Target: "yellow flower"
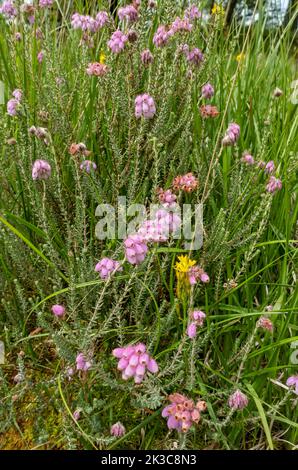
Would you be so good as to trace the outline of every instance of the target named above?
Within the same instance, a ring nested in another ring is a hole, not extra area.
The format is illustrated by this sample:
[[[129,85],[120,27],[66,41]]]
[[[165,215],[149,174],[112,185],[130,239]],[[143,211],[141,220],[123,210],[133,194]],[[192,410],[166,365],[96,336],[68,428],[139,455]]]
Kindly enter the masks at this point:
[[[191,267],[192,267],[196,264],[196,260],[191,260],[187,255],[185,256],[182,255],[178,257],[178,261],[174,267],[175,271],[176,271],[177,283],[177,296],[180,300],[184,295],[189,293],[190,291],[190,287],[191,287],[188,274]]]
[[[175,268],[176,273],[186,273],[189,271],[190,267],[194,266],[196,263],[196,261],[195,260],[191,260],[187,255],[185,256],[182,255],[178,257],[179,262],[176,263]]]
[[[222,5],[215,3],[211,11],[213,15],[222,16],[224,16],[225,15],[225,11]]]
[[[102,53],[101,51],[99,61],[101,64],[104,64],[106,60],[106,56],[103,51]]]
[[[241,64],[244,62],[245,58],[245,54],[242,52],[240,53],[236,56],[236,58],[237,62]]]

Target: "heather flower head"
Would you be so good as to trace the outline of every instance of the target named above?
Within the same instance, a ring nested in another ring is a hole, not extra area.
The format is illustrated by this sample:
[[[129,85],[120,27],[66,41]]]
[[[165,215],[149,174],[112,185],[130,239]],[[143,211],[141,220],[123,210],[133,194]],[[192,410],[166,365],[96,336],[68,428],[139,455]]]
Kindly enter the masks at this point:
[[[99,11],[96,16],[95,18],[98,28],[99,29],[103,28],[109,21],[109,16],[107,12],[105,11]]]
[[[118,15],[120,20],[123,21],[125,20],[130,23],[135,22],[138,20],[138,15],[139,17],[138,10],[132,5],[127,5],[123,7],[120,7],[118,10]]]
[[[72,143],[69,148],[69,153],[72,155],[82,155],[86,157],[90,155],[91,153],[91,151],[89,151],[84,143],[80,143],[76,144],[77,143]]]
[[[29,128],[29,132],[30,134],[35,136],[42,141],[46,145],[50,144],[49,143],[49,134],[47,129],[43,127],[38,127],[32,126]]]
[[[193,26],[190,22],[188,18],[181,19],[180,17],[176,17],[170,28],[170,35],[172,35],[179,32],[189,32],[192,30]]]
[[[181,190],[187,192],[191,192],[195,190],[198,186],[198,181],[196,177],[191,173],[187,173],[187,174],[180,176],[175,177],[172,184],[174,190],[177,191]]]
[[[218,116],[220,114],[216,106],[211,105],[207,104],[208,105],[202,105],[200,108],[200,113],[203,118],[210,118],[208,117],[214,118]]]
[[[289,387],[295,387],[294,393],[297,395],[298,395],[298,375],[295,375],[291,376],[287,379],[286,384]]]
[[[115,437],[120,437],[126,434],[126,430],[122,423],[120,422],[118,422],[112,425],[110,430],[110,434]]]
[[[127,37],[129,42],[132,43],[136,42],[138,38],[138,36],[137,32],[133,30],[129,30],[127,33]]]
[[[133,377],[136,384],[138,384],[142,382],[147,372],[148,371],[154,374],[158,372],[158,366],[156,362],[147,352],[146,347],[143,343],[140,343],[136,345],[131,345],[121,348],[117,348],[112,351],[113,356],[119,359],[117,368],[122,372],[122,377],[125,381]]]
[[[112,34],[111,38],[108,42],[108,46],[111,50],[113,53],[117,54],[121,52],[125,47],[125,43],[126,43],[128,39],[126,35],[124,34],[119,30],[117,30]]]
[[[141,235],[137,234],[133,234],[135,235],[130,235],[124,242],[125,252],[126,258],[129,263],[135,265],[141,264],[144,260],[148,251],[148,247],[146,243],[144,241]]]
[[[240,134],[240,127],[238,124],[234,123],[230,123],[223,139],[222,140],[222,145],[227,146],[232,146],[236,143],[239,138]]]
[[[44,58],[44,53],[45,52],[41,51],[37,54],[37,59],[39,63],[43,63],[42,62]]]
[[[260,317],[260,318],[257,322],[257,327],[260,328],[264,329],[270,332],[271,333],[273,333],[273,324],[271,320],[267,317],[263,316],[264,317]]]
[[[151,220],[145,220],[136,233],[140,236],[144,243],[154,243],[163,242],[167,241],[168,237],[169,231],[167,232],[163,224],[156,219]]]
[[[282,189],[282,184],[281,180],[273,176],[271,176],[267,185],[266,184],[266,188],[267,192],[272,193],[276,193],[274,192],[278,191]]]
[[[32,172],[32,176],[33,180],[44,180],[48,179],[51,175],[51,168],[50,164],[47,161],[39,159],[33,163]]]
[[[239,390],[237,390],[229,397],[228,401],[228,405],[231,409],[236,410],[240,410],[246,407],[247,406],[249,401],[246,395]]]
[[[97,166],[94,161],[93,163],[91,160],[84,160],[80,165],[80,170],[84,170],[89,174],[90,174],[92,169],[93,170],[95,171],[97,168]]]
[[[74,411],[73,416],[74,420],[77,421],[81,418],[80,417],[81,411],[78,409]]]
[[[12,93],[12,95],[16,100],[20,102],[22,98],[23,93],[21,89],[15,89]]]
[[[22,37],[20,32],[16,32],[14,38],[15,36],[15,40],[17,41],[21,41]]]
[[[99,274],[102,279],[106,279],[110,277],[110,275],[117,271],[122,271],[123,267],[122,269],[120,262],[114,260],[110,258],[105,257],[97,263],[95,267],[95,271],[99,273]]]
[[[12,98],[14,99],[10,99],[7,103],[7,113],[12,117],[17,115],[18,114],[18,110],[20,107],[20,102],[16,99]]]
[[[95,76],[99,77],[100,76],[104,76],[108,71],[108,67],[104,64],[99,62],[95,62],[93,63],[89,63],[88,66],[86,70],[87,74],[91,76]]]
[[[8,0],[3,2],[2,6],[0,6],[0,14],[2,14],[5,18],[9,19],[13,19],[16,15],[17,17],[17,10],[14,5],[14,2]]]
[[[201,412],[206,410],[206,403],[203,401],[198,401],[195,405],[194,402],[183,395],[178,393],[174,393],[168,397],[171,404],[165,407],[162,412],[162,417],[167,418],[167,425],[169,429],[175,429],[179,432],[186,432],[190,429],[193,424],[197,424],[200,420]]]
[[[139,95],[136,97],[135,102],[135,114],[136,118],[144,117],[146,119],[152,119],[156,112],[156,108],[154,100],[151,96],[146,93],[145,94]]]
[[[272,160],[268,162],[265,167],[265,173],[270,174],[274,173],[275,169],[275,166],[273,161]]]
[[[91,366],[91,362],[87,361],[87,360],[85,356],[83,353],[79,353],[76,358],[76,369],[79,370],[87,371]]]
[[[250,153],[246,152],[244,152],[241,159],[243,163],[246,163],[248,165],[252,165],[256,162],[255,161],[253,157]]]
[[[199,280],[204,283],[208,283],[210,279],[209,278],[208,274],[201,268],[200,267],[195,265],[189,268],[188,273],[189,281],[191,285],[195,285],[197,282]]]
[[[188,7],[185,12],[185,18],[186,18],[192,21],[198,19],[202,17],[202,13],[199,11],[198,7],[194,4]]]
[[[200,66],[201,64],[204,60],[204,56],[202,52],[199,48],[194,48],[186,54],[187,61],[196,66]]]
[[[187,334],[190,339],[192,339],[196,337],[198,327],[202,327],[204,323],[206,316],[206,314],[202,311],[198,311],[196,310],[190,313],[190,322],[187,328]]]
[[[161,189],[163,188],[158,188],[157,190],[158,198],[161,204],[165,205],[165,207],[170,207],[176,204],[177,198],[177,197],[170,189],[166,190]]]
[[[162,26],[159,26],[156,32],[153,37],[153,42],[156,47],[162,47],[166,45],[169,39],[170,35],[165,26],[164,25],[160,25]]]
[[[214,89],[213,87],[209,82],[202,87],[202,97],[206,99],[208,99],[212,98],[214,94]]]
[[[61,317],[64,316],[65,312],[65,307],[61,305],[57,304],[55,306],[54,304],[51,308],[52,313],[57,317]]]
[[[99,28],[100,26],[100,22],[88,15],[82,15],[78,13],[74,13],[72,16],[71,21],[71,26],[75,29],[79,29],[85,32],[87,31],[91,33],[95,33]]]
[[[145,66],[151,64],[153,62],[154,58],[152,54],[149,49],[147,49],[141,52],[141,60],[142,62]]]
[[[41,8],[45,8],[53,6],[52,5],[54,0],[39,0],[39,5]]]

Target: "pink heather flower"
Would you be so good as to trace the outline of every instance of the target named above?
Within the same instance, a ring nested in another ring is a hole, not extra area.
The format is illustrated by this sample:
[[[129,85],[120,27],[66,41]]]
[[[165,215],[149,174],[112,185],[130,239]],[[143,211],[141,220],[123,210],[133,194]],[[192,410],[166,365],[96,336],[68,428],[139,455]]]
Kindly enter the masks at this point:
[[[29,24],[33,25],[35,21],[35,16],[34,15],[30,15],[29,14],[28,19]]]
[[[61,317],[64,316],[65,312],[65,310],[64,306],[57,304],[55,305],[53,305],[51,309],[52,313],[57,317]]]
[[[32,176],[33,180],[37,180],[41,179],[44,180],[48,179],[51,175],[51,167],[49,163],[47,161],[39,159],[40,160],[36,160],[33,164],[32,171]]]
[[[112,425],[110,430],[110,434],[115,437],[120,437],[126,434],[126,430],[122,423],[120,422],[118,422]]]
[[[280,179],[276,178],[273,176],[271,176],[267,185],[266,184],[266,189],[269,193],[273,193],[277,191],[282,189],[282,183]]]
[[[95,18],[99,29],[103,28],[109,21],[109,17],[107,12],[105,11],[101,11],[97,13],[96,18]]]
[[[74,417],[75,421],[78,421],[80,418],[80,412],[81,414],[80,410],[75,410],[73,414],[73,419]]]
[[[44,58],[44,53],[45,52],[41,51],[37,54],[37,59],[39,63],[43,63],[42,62]]]
[[[204,59],[204,56],[202,52],[199,48],[194,48],[186,54],[186,57],[188,61],[196,66],[200,66]]]
[[[275,169],[275,166],[273,161],[269,161],[266,165],[264,170],[267,174],[271,174],[274,173]]]
[[[222,145],[225,146],[230,146],[234,145],[239,138],[240,134],[240,127],[238,124],[234,123],[230,123],[223,139],[222,140]]]
[[[22,37],[20,32],[16,32],[15,35],[15,40],[17,41],[21,41]]]
[[[140,227],[137,233],[140,236],[144,243],[160,242],[164,242],[168,240],[168,235],[166,232],[164,225],[161,223],[156,219],[152,220],[148,220],[144,221],[142,225]]]
[[[128,39],[126,35],[124,34],[119,30],[117,30],[112,34],[111,38],[108,42],[108,46],[111,50],[113,53],[117,54],[121,52],[123,50]]]
[[[83,353],[79,353],[76,358],[76,369],[79,370],[87,371],[91,366],[91,362],[87,361]]]
[[[248,405],[248,401],[249,401],[246,395],[239,390],[237,390],[229,397],[228,401],[228,405],[231,409],[235,410],[239,410],[244,408]]]
[[[190,22],[188,18],[181,19],[180,17],[176,17],[176,18],[172,24],[170,30],[170,35],[172,35],[179,32],[189,32],[192,30],[193,26]]]
[[[4,1],[1,7],[0,8],[0,14],[1,14],[6,18],[11,19],[17,16],[17,11],[12,1],[8,0],[9,1]]]
[[[154,374],[158,372],[158,366],[156,362],[146,351],[146,346],[142,343],[135,345],[131,345],[121,348],[117,348],[112,351],[113,356],[119,359],[117,368],[122,372],[122,379],[127,380],[133,376],[135,384],[138,384],[142,382],[147,372],[148,371]]]
[[[203,269],[198,266],[194,265],[195,266],[190,267],[188,271],[188,275],[189,281],[191,285],[195,285],[197,282],[199,280],[204,283],[208,283],[210,280],[208,275]]]
[[[198,311],[194,310],[196,311],[191,312],[190,317],[191,322],[189,324],[187,330],[187,334],[191,340],[192,339],[196,337],[197,332],[197,327],[201,327],[203,326],[206,315],[203,311]]]
[[[16,100],[20,102],[22,98],[23,92],[22,94],[22,90],[18,89],[15,89],[12,93],[13,96]]]
[[[247,164],[248,165],[252,165],[256,162],[255,161],[252,155],[247,152],[244,152],[241,159],[242,162]]]
[[[173,194],[171,190],[163,190],[162,188],[158,188],[157,192],[158,194],[159,201],[166,207],[170,207],[176,203],[177,198],[175,194]]]
[[[16,116],[18,112],[20,105],[19,101],[16,99],[10,99],[7,103],[7,113],[11,116]]]
[[[152,54],[149,49],[145,49],[147,50],[142,51],[141,56],[141,60],[142,62],[145,66],[151,64],[153,62],[154,58]]]
[[[99,273],[99,274],[102,279],[106,279],[112,274],[117,271],[122,271],[123,267],[122,269],[120,262],[114,260],[109,258],[105,257],[97,263],[95,267],[95,271]]]
[[[294,376],[290,376],[287,380],[286,385],[290,387],[295,386],[294,394],[298,395],[298,375],[292,375]]]
[[[93,162],[90,160],[84,160],[80,165],[80,170],[84,170],[89,174],[90,174],[92,169],[95,171],[97,169],[97,165]]]
[[[88,75],[93,76],[103,76],[108,72],[108,68],[107,65],[97,62],[93,62],[95,63],[89,63],[87,68],[86,71]]]
[[[191,313],[191,318],[195,321],[198,326],[202,327],[204,323],[206,316],[206,315],[203,311],[199,311],[195,310]]]
[[[257,327],[264,329],[270,332],[271,333],[273,333],[273,325],[272,321],[268,318],[263,316],[264,317],[260,317],[260,318],[257,322]]]
[[[129,22],[136,22],[138,19],[138,12],[136,8],[132,5],[127,5],[118,9],[118,15],[120,20],[122,21],[126,20]]]
[[[156,32],[153,37],[153,42],[156,47],[162,47],[166,45],[170,36],[168,31],[167,31],[165,26],[161,25],[162,26],[159,26]]]
[[[88,31],[92,33],[95,33],[100,27],[100,20],[98,21],[88,15],[82,15],[78,13],[74,13],[72,16],[71,21],[71,26],[75,29],[79,29],[83,31],[83,32]]]
[[[155,214],[155,219],[163,228],[164,233],[167,237],[169,233],[175,233],[180,226],[181,224],[181,218],[179,214],[174,212],[173,210],[167,210],[166,205],[167,204],[164,204],[164,208],[157,210]],[[176,209],[176,205],[171,204],[169,209]]]
[[[185,12],[185,18],[187,18],[190,20],[194,20],[200,18],[201,18],[202,14],[198,9],[196,5],[193,4],[188,7]]]
[[[39,2],[39,6],[42,8],[51,7],[53,3],[53,0],[40,0]]]
[[[126,258],[129,263],[135,265],[139,264],[143,262],[146,256],[148,249],[147,244],[144,242],[142,237],[138,234],[133,234],[135,235],[130,235],[124,242],[125,252]]]
[[[152,119],[156,112],[156,109],[154,99],[149,95],[145,93],[146,94],[139,95],[136,97],[135,102],[135,114],[136,118],[139,118],[143,116],[144,118],[148,119]]]
[[[188,325],[187,330],[187,334],[190,339],[192,339],[196,337],[197,330],[197,326],[195,322],[192,322]]]
[[[206,99],[211,99],[214,94],[214,89],[213,87],[209,82],[202,87],[202,97]]]
[[[175,177],[172,184],[174,190],[177,191],[181,190],[186,192],[190,192],[194,191],[197,187],[198,185],[198,181],[196,177],[191,173],[187,173],[187,174],[180,176]]]
[[[197,424],[200,420],[200,416],[201,412],[206,410],[206,403],[203,401],[198,401],[195,405],[194,402],[183,395],[178,393],[174,393],[168,397],[171,404],[165,407],[162,412],[162,417],[167,418],[167,425],[169,429],[177,429],[178,432],[184,432],[188,431],[193,424]]]

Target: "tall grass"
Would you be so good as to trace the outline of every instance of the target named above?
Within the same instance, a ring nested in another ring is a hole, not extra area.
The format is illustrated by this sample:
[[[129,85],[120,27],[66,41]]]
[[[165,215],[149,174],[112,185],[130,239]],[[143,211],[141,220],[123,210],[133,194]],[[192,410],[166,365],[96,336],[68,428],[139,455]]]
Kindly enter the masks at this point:
[[[19,116],[9,117],[4,106],[0,106],[0,226],[0,277],[1,283],[0,336],[5,345],[5,364],[1,366],[0,444],[3,448],[138,449],[173,448],[178,440],[180,448],[259,449],[297,449],[297,396],[285,384],[288,377],[297,374],[297,364],[293,364],[291,344],[298,340],[296,275],[297,259],[297,143],[298,117],[291,84],[298,77],[293,51],[291,23],[282,30],[265,31],[263,21],[248,29],[235,23],[225,30],[222,15],[212,15],[207,24],[200,20],[191,33],[176,34],[163,49],[154,47],[153,36],[159,24],[170,24],[177,15],[183,16],[184,2],[160,1],[153,10],[142,1],[140,20],[133,26],[139,37],[117,56],[106,45],[116,26],[113,22],[95,35],[93,49],[81,44],[82,33],[70,27],[70,15],[75,11],[93,13],[107,7],[107,2],[88,2],[74,2],[73,8],[57,1],[51,10],[37,10],[35,24],[30,27],[21,14],[13,24],[0,17],[0,77],[5,86],[5,104],[16,87],[24,91]],[[122,261],[124,254],[122,240],[99,241],[95,235],[97,205],[105,202],[117,207],[118,196],[126,196],[129,203],[155,203],[157,187],[169,188],[175,176],[191,172],[200,180],[196,192],[179,196],[182,203],[204,203],[204,247],[187,254],[209,273],[210,283],[196,285],[183,301],[177,297],[175,264],[184,247],[180,239],[152,246],[144,262],[136,268],[125,262],[122,272],[103,282],[94,271],[95,264],[106,255]],[[140,386],[122,380],[111,352],[115,347],[143,341],[160,366],[158,375],[149,374]],[[208,407],[199,424],[182,436],[168,430],[160,412],[169,393],[180,392],[195,400],[205,399]],[[259,161],[274,161],[283,189],[271,195],[265,190],[268,178],[258,166],[245,166],[240,157],[246,149]],[[134,97],[146,92],[155,98],[157,113],[153,120],[137,120],[134,115]],[[89,175],[79,170],[79,161],[67,151],[72,143],[85,142],[98,169]],[[202,85],[210,81],[216,90],[212,102],[221,112],[217,118],[202,119],[200,112]],[[186,336],[187,315],[194,308],[204,311],[208,319],[193,341]],[[203,50],[205,59],[200,69],[191,68],[177,48],[185,43]],[[52,165],[52,175],[48,181],[32,181],[32,163],[40,157]],[[73,367],[79,351],[93,358],[90,371],[67,378],[67,367]],[[227,406],[228,398],[237,387],[249,397],[249,405],[241,411],[233,412]],[[235,147],[222,147],[221,141],[230,121],[240,124],[241,135]],[[104,77],[89,77],[86,72],[87,63],[97,61],[103,52],[110,72]],[[47,127],[49,146],[27,133],[31,125]],[[117,421],[123,422],[127,433],[118,439],[110,435],[110,426]],[[153,52],[155,62],[144,68],[139,55],[147,47]],[[255,327],[259,318],[265,315],[273,322],[273,333]],[[66,317],[54,319],[50,306],[61,303],[66,306]],[[284,92],[279,98],[272,98],[276,86]],[[36,58],[40,49],[46,54],[41,64]],[[80,410],[80,420],[73,418],[74,410]],[[15,32],[21,32],[21,41],[15,41]],[[40,27],[42,40],[35,34]]]

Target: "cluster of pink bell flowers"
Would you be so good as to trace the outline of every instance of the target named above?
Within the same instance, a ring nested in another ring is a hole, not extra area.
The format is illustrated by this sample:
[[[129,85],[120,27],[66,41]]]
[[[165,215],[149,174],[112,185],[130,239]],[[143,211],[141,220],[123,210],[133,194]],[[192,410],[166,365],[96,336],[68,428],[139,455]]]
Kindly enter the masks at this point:
[[[274,175],[276,170],[275,164],[273,160],[268,161],[267,163],[263,161],[255,161],[254,157],[246,150],[242,155],[241,161],[247,165],[251,166],[255,165],[258,169],[262,169],[265,174],[269,176],[269,178],[267,182],[266,187],[267,192],[271,193],[275,193],[276,191],[280,191],[282,188],[282,181]]]
[[[113,356],[118,359],[118,364],[117,366],[118,370],[122,372],[122,377],[125,381],[133,377],[135,384],[140,384],[144,379],[148,371],[154,374],[158,372],[158,367],[157,363],[148,353],[145,344],[140,343],[135,345],[129,345],[125,347],[117,348],[112,351]]]

